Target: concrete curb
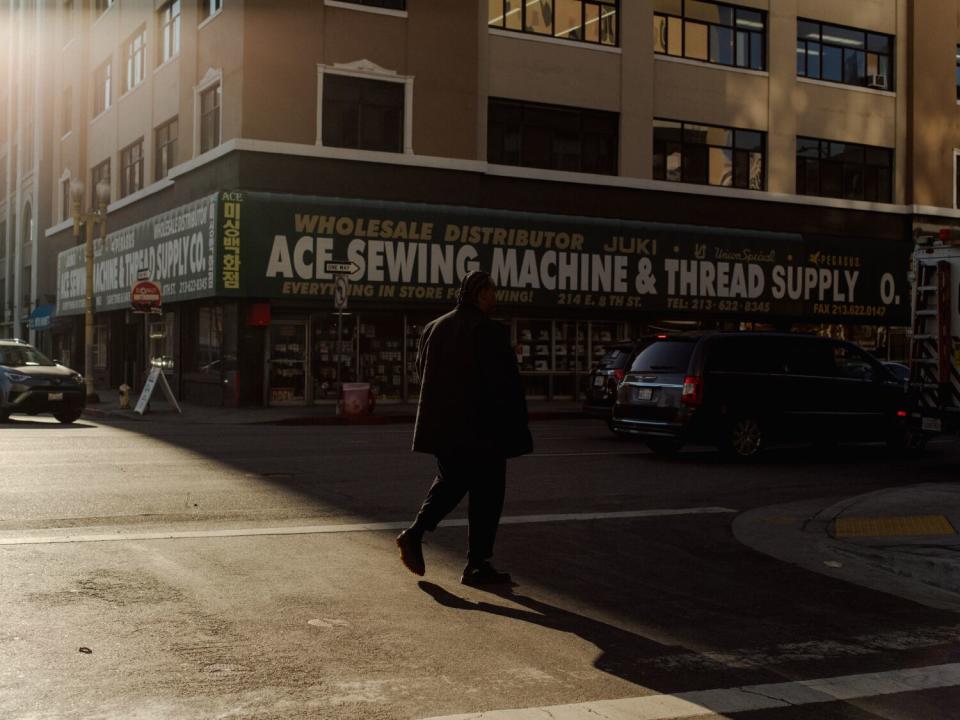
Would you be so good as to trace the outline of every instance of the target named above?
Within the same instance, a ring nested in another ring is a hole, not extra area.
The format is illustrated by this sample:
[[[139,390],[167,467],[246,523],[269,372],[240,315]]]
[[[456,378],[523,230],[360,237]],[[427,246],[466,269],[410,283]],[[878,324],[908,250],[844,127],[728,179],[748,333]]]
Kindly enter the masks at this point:
[[[221,417],[190,418],[189,411],[184,415],[179,417],[171,411],[153,411],[141,416],[130,411],[110,410],[88,407],[84,411],[84,416],[93,419],[133,420],[138,422],[155,420],[158,415],[165,421],[174,421],[179,419],[188,424],[224,424],[298,426],[359,426],[370,425],[375,426],[395,424],[414,424],[416,417],[414,413],[353,416],[319,415],[294,416],[285,418],[252,420],[233,419],[226,421]],[[590,416],[580,411],[539,411],[528,413],[531,422],[590,418]]]
[[[933,551],[942,553],[940,558],[920,557],[910,552],[904,553],[901,546],[891,547],[894,543],[866,545],[833,537],[830,532],[833,521],[840,515],[848,515],[867,499],[874,500],[875,492],[866,495],[841,500],[827,498],[766,507],[747,511],[735,518],[732,529],[737,540],[755,551],[813,572],[897,596],[935,608],[960,612],[960,592],[955,581],[960,569],[945,574],[943,566],[950,562],[938,544]],[[887,506],[887,514],[900,514],[902,508]]]
[[[832,527],[833,521],[840,517],[892,517],[918,515],[946,515],[955,528],[960,527],[960,483],[933,483],[902,488],[886,489],[851,498],[824,509],[818,516],[818,520],[826,523],[823,530],[836,545],[838,552],[900,576],[960,595],[960,535],[913,536],[874,538],[837,538]]]

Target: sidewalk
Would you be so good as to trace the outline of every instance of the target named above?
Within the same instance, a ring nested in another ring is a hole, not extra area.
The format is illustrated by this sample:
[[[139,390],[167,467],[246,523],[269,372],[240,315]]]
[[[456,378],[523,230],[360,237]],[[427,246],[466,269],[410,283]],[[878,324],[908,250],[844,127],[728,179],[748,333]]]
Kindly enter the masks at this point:
[[[178,414],[160,392],[156,391],[147,411],[143,416],[134,413],[133,409],[125,410],[120,408],[119,393],[115,390],[98,390],[101,403],[88,405],[83,414],[88,418],[188,424],[267,424],[290,425],[376,425],[415,422],[416,404],[378,402],[371,415],[353,417],[337,416],[333,404],[305,406],[233,408],[205,406],[181,402],[182,414]],[[532,401],[528,403],[531,421],[584,418],[579,401]],[[130,396],[131,408],[136,405],[137,396]]]
[[[960,482],[947,482],[886,489],[838,501],[807,501],[763,508],[743,513],[734,522],[734,533],[738,540],[758,551],[804,568],[938,608],[960,612]]]

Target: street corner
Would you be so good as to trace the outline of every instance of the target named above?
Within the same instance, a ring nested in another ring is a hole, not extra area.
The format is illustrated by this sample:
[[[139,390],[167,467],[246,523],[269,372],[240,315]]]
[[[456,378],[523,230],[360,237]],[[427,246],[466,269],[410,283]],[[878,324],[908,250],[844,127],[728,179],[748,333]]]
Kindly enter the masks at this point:
[[[838,501],[829,499],[811,500],[754,509],[743,513],[734,520],[732,530],[737,540],[755,551],[812,572],[899,597],[941,610],[960,611],[960,568],[956,562],[960,548],[960,537],[942,513],[900,515],[904,494],[916,492],[916,488],[880,491]],[[937,535],[913,535],[908,533],[925,532],[934,527],[945,532]],[[886,531],[886,535],[867,535]],[[945,533],[948,525],[953,532]]]

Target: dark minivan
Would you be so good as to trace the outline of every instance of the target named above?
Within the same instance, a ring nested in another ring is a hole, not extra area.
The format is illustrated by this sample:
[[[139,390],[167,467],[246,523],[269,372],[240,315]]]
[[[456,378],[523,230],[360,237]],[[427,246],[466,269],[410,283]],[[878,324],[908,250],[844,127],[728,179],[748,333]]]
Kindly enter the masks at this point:
[[[619,387],[609,426],[615,433],[642,437],[656,453],[674,453],[687,441],[709,442],[734,457],[747,458],[756,454],[772,440],[853,441],[884,440],[897,449],[918,449],[923,440],[907,428],[910,400],[903,387],[883,365],[852,343],[814,336],[771,333],[700,333],[661,337],[640,351]]]

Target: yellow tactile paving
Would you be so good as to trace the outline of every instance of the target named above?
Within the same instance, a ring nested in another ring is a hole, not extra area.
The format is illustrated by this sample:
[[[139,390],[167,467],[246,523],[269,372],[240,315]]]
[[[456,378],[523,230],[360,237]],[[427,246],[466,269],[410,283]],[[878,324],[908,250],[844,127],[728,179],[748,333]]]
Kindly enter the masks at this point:
[[[958,534],[948,519],[942,515],[927,515],[923,516],[852,517],[842,517],[835,520],[835,537],[886,537],[909,536],[953,535]]]

